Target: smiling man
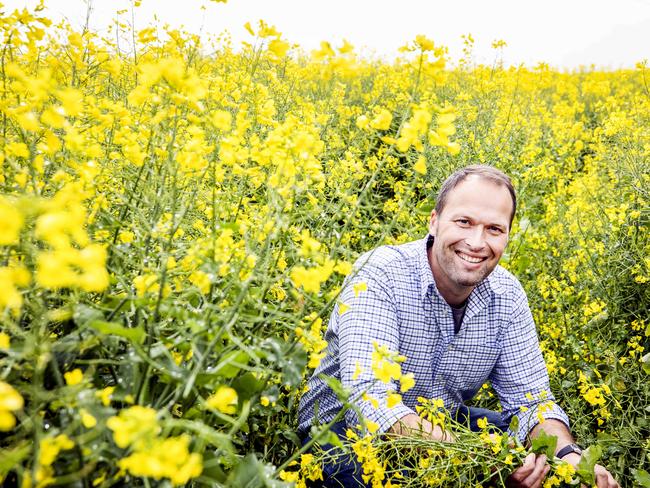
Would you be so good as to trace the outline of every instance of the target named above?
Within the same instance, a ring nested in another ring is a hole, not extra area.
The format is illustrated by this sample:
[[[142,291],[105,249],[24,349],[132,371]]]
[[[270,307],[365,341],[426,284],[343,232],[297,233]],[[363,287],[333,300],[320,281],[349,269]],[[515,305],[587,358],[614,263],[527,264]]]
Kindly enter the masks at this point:
[[[519,417],[518,430],[510,433],[525,443],[542,430],[558,437],[557,456],[575,465],[580,460],[580,450],[570,434],[568,417],[554,401],[526,295],[517,279],[498,264],[506,247],[516,208],[516,195],[510,179],[494,167],[475,165],[456,171],[443,183],[430,219],[429,234],[425,239],[397,246],[383,246],[361,256],[356,265],[357,272],[348,281],[331,316],[325,338],[328,343],[327,354],[308,383],[308,390],[300,402],[299,434],[307,443],[311,425],[332,422],[340,411],[345,418],[330,428],[342,438],[346,429],[360,423],[355,409],[341,412],[343,405],[321,377],[334,376],[350,391],[362,415],[378,425],[380,433],[408,434],[412,430],[424,430],[434,439],[453,442],[453,437],[414,413],[418,397],[441,399],[447,409],[476,429],[478,419],[484,417],[495,427],[505,431],[514,415]],[[415,386],[403,394],[401,403],[387,405],[388,394],[401,391],[399,381],[382,382],[375,380],[370,357],[377,346],[383,346],[406,357],[401,370],[415,379]],[[353,458],[325,466],[323,486],[364,486],[359,465]],[[511,486],[539,487],[549,469],[545,457],[531,454],[509,479]],[[502,411],[498,412],[464,406],[487,380],[491,383],[500,400]],[[596,466],[598,487],[619,486],[604,468]]]

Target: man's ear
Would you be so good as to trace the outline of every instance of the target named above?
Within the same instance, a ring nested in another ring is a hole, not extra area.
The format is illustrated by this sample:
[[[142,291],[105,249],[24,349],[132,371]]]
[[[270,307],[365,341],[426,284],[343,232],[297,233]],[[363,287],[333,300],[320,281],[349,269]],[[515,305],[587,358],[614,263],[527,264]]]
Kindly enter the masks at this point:
[[[437,217],[438,217],[436,212],[434,208],[431,213],[430,217],[429,226],[429,234],[433,236],[435,236],[435,235],[437,228]]]

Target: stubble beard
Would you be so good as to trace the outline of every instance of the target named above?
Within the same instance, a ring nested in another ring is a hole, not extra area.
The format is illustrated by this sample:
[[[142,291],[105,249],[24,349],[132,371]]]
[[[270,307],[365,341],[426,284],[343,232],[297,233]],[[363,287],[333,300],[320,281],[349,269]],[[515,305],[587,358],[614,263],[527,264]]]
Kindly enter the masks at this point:
[[[443,253],[442,260],[442,263],[439,256],[437,256],[442,268],[447,271],[447,276],[451,282],[460,287],[475,287],[485,279],[494,269],[487,266],[483,266],[475,272],[468,273],[461,270],[456,260],[459,259],[452,248],[448,251],[452,254],[450,255]]]

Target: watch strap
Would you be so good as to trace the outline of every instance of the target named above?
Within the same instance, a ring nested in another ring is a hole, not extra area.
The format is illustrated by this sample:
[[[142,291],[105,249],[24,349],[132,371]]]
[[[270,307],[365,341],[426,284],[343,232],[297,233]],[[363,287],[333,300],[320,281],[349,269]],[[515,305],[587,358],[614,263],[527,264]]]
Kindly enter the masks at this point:
[[[565,456],[570,453],[575,453],[581,455],[582,453],[582,448],[578,445],[574,443],[573,443],[566,446],[559,450],[556,456],[556,457],[561,459]]]

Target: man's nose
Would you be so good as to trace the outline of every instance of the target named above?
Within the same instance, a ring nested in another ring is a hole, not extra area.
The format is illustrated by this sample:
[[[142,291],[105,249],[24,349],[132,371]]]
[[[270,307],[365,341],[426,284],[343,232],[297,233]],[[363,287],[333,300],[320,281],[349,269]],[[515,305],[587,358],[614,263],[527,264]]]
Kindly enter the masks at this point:
[[[471,249],[482,249],[484,246],[484,230],[482,226],[477,225],[472,227],[469,231],[465,239],[465,241]]]

